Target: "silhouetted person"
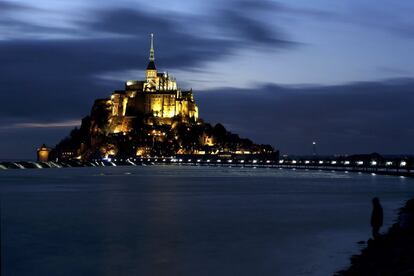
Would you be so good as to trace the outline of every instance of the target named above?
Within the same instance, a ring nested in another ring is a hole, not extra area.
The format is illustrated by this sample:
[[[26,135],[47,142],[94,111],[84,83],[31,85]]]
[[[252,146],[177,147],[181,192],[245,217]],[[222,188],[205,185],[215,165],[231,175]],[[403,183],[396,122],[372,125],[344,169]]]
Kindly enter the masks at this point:
[[[380,235],[379,232],[380,228],[383,224],[383,210],[379,200],[376,196],[375,198],[372,199],[373,209],[371,217],[372,234],[374,238],[374,239],[378,239]]]

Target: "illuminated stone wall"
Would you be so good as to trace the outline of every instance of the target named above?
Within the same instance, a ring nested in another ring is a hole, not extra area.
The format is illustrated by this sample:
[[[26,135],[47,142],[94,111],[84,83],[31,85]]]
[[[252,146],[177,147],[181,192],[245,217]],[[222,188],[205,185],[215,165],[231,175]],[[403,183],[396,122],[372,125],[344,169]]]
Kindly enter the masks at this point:
[[[123,118],[136,116],[136,114],[148,114],[155,117],[162,118],[173,118],[177,116],[194,120],[198,120],[198,108],[189,90],[184,95],[179,91],[158,91],[154,92],[134,91],[121,92],[117,91],[112,94],[110,102],[111,108],[111,117],[108,123],[110,124],[109,131],[110,133],[129,132],[129,126]],[[165,122],[171,122],[171,120],[166,120]]]
[[[146,95],[146,103],[147,101],[145,113],[148,114],[152,114],[156,117],[167,118],[171,118],[178,115],[176,111],[176,94],[151,93]]]
[[[139,114],[147,115],[154,117],[152,122],[166,124],[170,124],[173,122],[172,118],[179,116],[186,121],[191,120],[196,121],[198,118],[198,108],[193,97],[192,91],[182,91],[178,88],[177,83],[174,77],[166,73],[158,73],[153,65],[146,72],[146,80],[142,81],[132,80],[125,82],[125,90],[115,91],[111,96],[110,101],[111,115],[108,121],[108,133],[131,132],[133,119]]]

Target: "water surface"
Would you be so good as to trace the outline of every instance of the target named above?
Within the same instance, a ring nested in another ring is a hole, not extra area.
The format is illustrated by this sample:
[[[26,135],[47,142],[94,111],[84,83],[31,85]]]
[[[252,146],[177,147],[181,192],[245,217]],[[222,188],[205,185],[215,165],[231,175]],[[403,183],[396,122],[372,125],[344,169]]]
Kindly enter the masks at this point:
[[[369,239],[370,233],[369,222],[372,196],[379,196],[384,208],[385,228],[391,225],[396,217],[396,209],[414,195],[414,179],[353,173],[269,169],[172,166],[148,166],[144,167],[114,167],[0,171],[2,272],[6,275],[329,275],[349,264],[349,256],[359,252],[357,241]]]

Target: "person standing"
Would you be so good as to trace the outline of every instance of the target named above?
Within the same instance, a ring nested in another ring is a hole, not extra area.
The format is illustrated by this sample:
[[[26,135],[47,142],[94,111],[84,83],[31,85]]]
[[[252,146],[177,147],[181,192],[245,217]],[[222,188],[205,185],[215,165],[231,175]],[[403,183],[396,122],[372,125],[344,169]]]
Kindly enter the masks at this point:
[[[383,210],[379,200],[380,199],[376,197],[372,199],[373,208],[371,216],[372,235],[373,235],[374,240],[377,240],[380,236],[379,231],[380,229],[383,224]]]

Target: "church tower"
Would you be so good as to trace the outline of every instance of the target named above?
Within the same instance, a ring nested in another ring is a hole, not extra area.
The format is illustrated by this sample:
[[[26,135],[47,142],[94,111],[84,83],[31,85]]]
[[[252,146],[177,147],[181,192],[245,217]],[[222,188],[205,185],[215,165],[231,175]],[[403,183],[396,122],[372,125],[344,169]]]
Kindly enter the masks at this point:
[[[150,50],[149,61],[148,65],[146,69],[146,78],[147,82],[151,82],[151,80],[155,80],[157,76],[157,70],[155,65],[154,48],[154,37],[153,33],[151,33],[150,38]]]

